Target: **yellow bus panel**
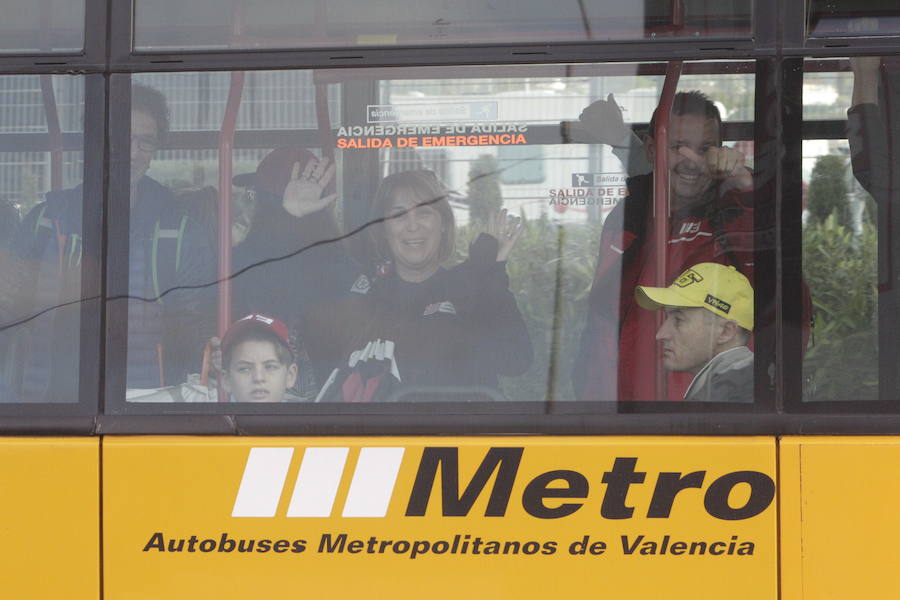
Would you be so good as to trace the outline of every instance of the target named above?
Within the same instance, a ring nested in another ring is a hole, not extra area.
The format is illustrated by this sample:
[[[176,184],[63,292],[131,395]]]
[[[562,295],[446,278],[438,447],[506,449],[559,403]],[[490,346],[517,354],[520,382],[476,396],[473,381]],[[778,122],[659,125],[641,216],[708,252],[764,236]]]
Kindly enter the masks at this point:
[[[98,600],[100,588],[100,565],[99,438],[0,438],[0,471],[2,475],[2,492],[0,496],[0,513],[4,514],[0,532],[0,562],[3,574],[2,593],[4,598],[21,598],[83,600]]]
[[[105,438],[103,444],[104,600],[246,599],[287,595],[405,599],[619,597],[638,598],[764,600],[777,598],[776,449],[774,438],[473,437],[461,438],[231,438],[161,437]]]
[[[787,437],[782,439],[780,447],[782,538],[782,600],[836,600],[897,597],[900,592],[900,468],[900,439],[885,437]]]

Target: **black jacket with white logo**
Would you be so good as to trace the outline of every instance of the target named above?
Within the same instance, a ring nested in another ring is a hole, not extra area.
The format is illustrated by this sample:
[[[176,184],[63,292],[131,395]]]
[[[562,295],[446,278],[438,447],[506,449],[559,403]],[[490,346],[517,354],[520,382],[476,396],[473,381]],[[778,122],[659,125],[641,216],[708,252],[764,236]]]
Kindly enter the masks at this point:
[[[504,263],[496,261],[498,242],[490,236],[481,235],[471,247],[468,260],[450,269],[441,269],[425,282],[408,283],[392,272],[374,279],[363,293],[352,293],[339,319],[340,336],[346,343],[335,377],[327,383],[322,400],[347,401],[351,392],[360,400],[481,400],[499,397],[498,375],[513,376],[525,373],[532,361],[532,344],[510,287]],[[368,379],[382,375],[391,379],[392,394],[360,395]],[[350,371],[358,372],[353,382],[346,383]],[[470,386],[480,386],[483,390],[462,389]],[[342,386],[344,393],[334,393]]]

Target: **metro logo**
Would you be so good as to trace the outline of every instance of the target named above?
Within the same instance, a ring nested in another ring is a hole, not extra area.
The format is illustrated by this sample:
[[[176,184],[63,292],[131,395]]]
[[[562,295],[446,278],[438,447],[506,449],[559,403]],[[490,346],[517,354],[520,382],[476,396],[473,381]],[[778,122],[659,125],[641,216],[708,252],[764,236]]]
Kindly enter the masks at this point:
[[[311,448],[305,450],[287,512],[287,517],[330,517],[343,472],[349,448],[343,447]],[[275,517],[293,456],[294,448],[258,448],[251,448],[232,512],[232,517]],[[347,517],[385,517],[405,448],[374,448],[361,448],[342,516]]]
[[[454,447],[424,447],[405,511],[407,517],[425,517],[436,483],[440,486],[441,517],[467,517],[482,493],[488,494],[484,517],[502,517],[506,515],[524,451],[523,447],[493,447],[488,449],[472,477],[460,494],[459,449]],[[405,452],[405,448],[365,447],[360,450],[341,517],[386,517]],[[330,517],[344,471],[349,447],[310,447],[305,450],[287,511],[286,517]],[[232,513],[232,517],[275,517],[295,449],[290,448],[251,448]],[[743,520],[757,516],[769,507],[775,495],[775,482],[763,472],[746,470],[726,473],[711,482],[704,493],[703,507],[710,516],[723,520]],[[541,519],[554,519],[569,516],[582,508],[592,486],[587,476],[574,470],[556,469],[534,476],[522,490],[521,506],[530,516]],[[599,517],[613,520],[633,518],[636,508],[628,505],[627,498],[630,486],[644,485],[648,473],[636,470],[638,459],[634,457],[615,457],[611,469],[601,474],[600,483],[605,484]],[[658,473],[645,517],[653,519],[669,518],[678,493],[691,488],[702,489],[707,471],[695,471],[688,473],[662,471]],[[728,499],[732,491],[739,485],[749,486],[749,494],[742,506],[731,506]],[[548,506],[545,499],[567,499],[572,501]],[[493,485],[487,489],[493,476]]]

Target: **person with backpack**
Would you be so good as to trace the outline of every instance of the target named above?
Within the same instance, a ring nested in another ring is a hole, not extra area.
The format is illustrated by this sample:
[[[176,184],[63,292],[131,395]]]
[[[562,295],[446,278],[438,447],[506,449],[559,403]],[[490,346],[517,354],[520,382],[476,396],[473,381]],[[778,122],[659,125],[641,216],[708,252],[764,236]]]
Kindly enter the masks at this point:
[[[158,388],[183,382],[188,372],[197,372],[204,342],[214,332],[216,297],[216,246],[210,205],[175,197],[171,190],[146,175],[157,149],[164,141],[169,128],[169,113],[166,99],[158,90],[139,84],[132,85],[128,298],[110,300],[128,302],[127,332],[128,336],[126,386],[130,389]],[[18,388],[19,401],[76,401],[77,395],[80,319],[82,244],[82,203],[100,200],[84,198],[82,185],[70,189],[46,193],[45,200],[30,211],[14,236],[12,249],[23,262],[29,276],[22,304],[33,308],[27,351],[20,354],[21,381]]]

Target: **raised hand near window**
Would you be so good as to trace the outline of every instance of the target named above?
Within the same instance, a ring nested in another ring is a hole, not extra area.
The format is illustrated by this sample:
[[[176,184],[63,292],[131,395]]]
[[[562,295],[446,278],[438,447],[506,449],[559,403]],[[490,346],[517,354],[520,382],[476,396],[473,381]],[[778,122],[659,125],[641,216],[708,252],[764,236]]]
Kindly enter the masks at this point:
[[[291,178],[286,187],[283,196],[283,207],[287,212],[296,217],[303,217],[323,209],[333,203],[338,198],[336,193],[323,196],[323,192],[334,177],[335,169],[333,162],[325,158],[320,160],[309,160],[301,174],[299,162],[295,163],[292,172]]]
[[[621,146],[625,140],[628,140],[631,133],[630,129],[625,125],[622,115],[622,110],[615,100],[614,96],[611,92],[605,100],[597,100],[584,109],[580,115],[579,120],[585,129],[595,141],[612,146]]]
[[[497,262],[505,262],[521,234],[524,228],[520,218],[509,215],[506,209],[502,209],[498,212],[491,212],[488,217],[485,233],[493,237],[498,240],[499,246],[497,256]]]

